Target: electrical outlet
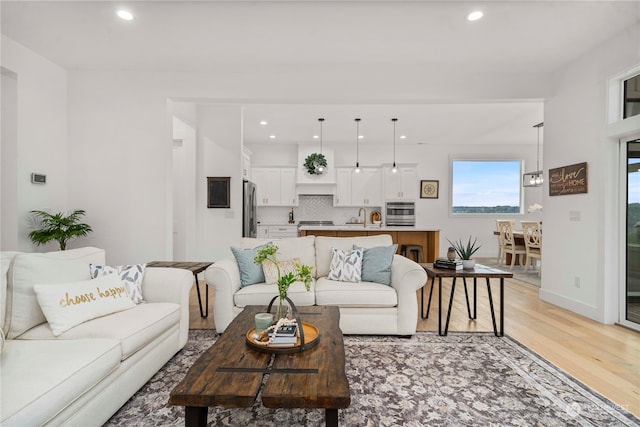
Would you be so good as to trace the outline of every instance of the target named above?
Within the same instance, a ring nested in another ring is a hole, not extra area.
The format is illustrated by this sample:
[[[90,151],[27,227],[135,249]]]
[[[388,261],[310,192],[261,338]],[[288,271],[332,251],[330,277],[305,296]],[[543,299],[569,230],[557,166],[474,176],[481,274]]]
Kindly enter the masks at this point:
[[[580,288],[581,286],[580,282],[580,278],[577,276],[575,276],[574,279],[574,285],[576,288]]]

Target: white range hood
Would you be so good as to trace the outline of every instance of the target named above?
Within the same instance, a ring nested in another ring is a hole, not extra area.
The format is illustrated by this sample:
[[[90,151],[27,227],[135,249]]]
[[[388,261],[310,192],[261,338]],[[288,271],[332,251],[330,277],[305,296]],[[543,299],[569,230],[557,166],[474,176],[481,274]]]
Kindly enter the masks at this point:
[[[298,196],[307,195],[329,195],[333,196],[335,194],[336,188],[335,184],[314,184],[296,184],[296,193]]]

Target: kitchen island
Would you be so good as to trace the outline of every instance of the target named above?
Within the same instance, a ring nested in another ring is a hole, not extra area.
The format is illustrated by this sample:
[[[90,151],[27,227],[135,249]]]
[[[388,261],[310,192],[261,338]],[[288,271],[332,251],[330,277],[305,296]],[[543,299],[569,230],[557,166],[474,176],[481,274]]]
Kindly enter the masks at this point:
[[[361,224],[355,225],[348,224],[346,225],[320,226],[302,226],[299,228],[300,236],[304,236],[313,235],[318,236],[341,237],[368,236],[383,234],[387,234],[391,236],[394,243],[398,243],[398,254],[403,245],[417,245],[422,246],[425,259],[423,262],[429,263],[433,263],[439,255],[439,229],[435,229],[423,227],[407,226],[389,226],[369,225],[365,226]]]

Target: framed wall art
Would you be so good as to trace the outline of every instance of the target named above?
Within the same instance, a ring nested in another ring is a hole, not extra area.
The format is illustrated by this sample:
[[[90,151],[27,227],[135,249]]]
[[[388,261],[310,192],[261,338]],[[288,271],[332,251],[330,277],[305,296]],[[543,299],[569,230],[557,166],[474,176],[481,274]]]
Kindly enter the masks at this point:
[[[439,180],[420,180],[420,198],[433,199],[437,199],[439,196]]]
[[[549,169],[549,195],[552,196],[588,193],[588,166],[586,162]]]
[[[207,189],[208,199],[207,208],[230,208],[230,177],[207,177]]]

